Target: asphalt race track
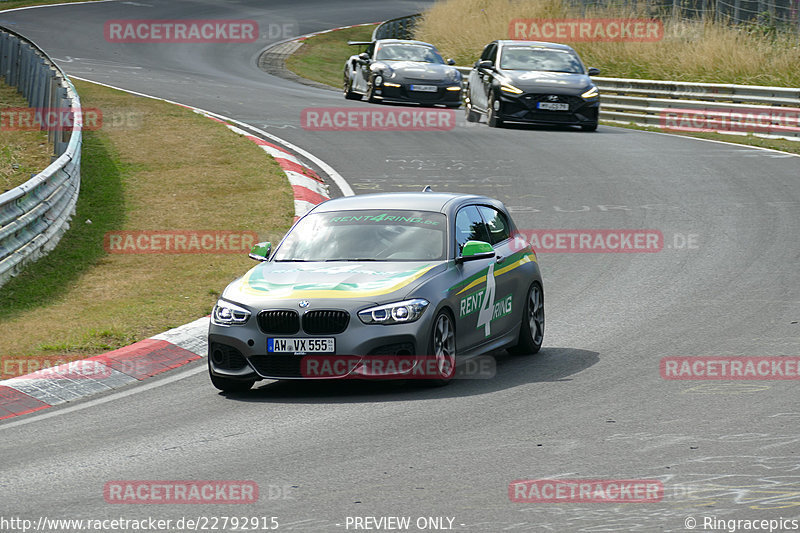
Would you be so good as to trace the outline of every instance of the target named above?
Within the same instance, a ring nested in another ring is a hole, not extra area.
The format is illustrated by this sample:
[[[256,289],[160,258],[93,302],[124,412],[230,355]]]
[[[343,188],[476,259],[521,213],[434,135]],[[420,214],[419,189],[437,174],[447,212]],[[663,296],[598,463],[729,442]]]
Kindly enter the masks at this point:
[[[489,129],[485,123],[466,126],[462,110],[452,131],[333,132],[302,129],[301,110],[311,107],[371,107],[366,103],[345,101],[340,93],[296,84],[264,73],[255,66],[259,52],[280,35],[245,44],[110,44],[103,39],[104,22],[111,19],[255,19],[263,29],[272,24],[295,24],[300,34],[416,13],[425,2],[200,0],[139,0],[42,8],[0,14],[0,23],[28,36],[55,57],[68,74],[185,103],[239,119],[303,147],[335,168],[357,193],[433,189],[486,194],[506,202],[521,228],[659,230],[665,246],[658,253],[539,253],[545,281],[547,324],[544,349],[534,357],[498,356],[494,379],[459,380],[439,390],[399,383],[263,383],[247,395],[220,395],[211,387],[202,361],[121,392],[0,423],[0,516],[86,519],[277,516],[280,531],[390,531],[354,517],[411,517],[410,531],[435,530],[416,519],[441,516],[453,531],[686,531],[693,518],[702,532],[705,519],[800,519],[800,391],[796,380],[679,381],[662,379],[658,363],[668,356],[800,356],[800,159],[788,154],[603,126],[596,133],[536,127]],[[252,480],[261,487],[258,503],[241,505],[126,505],[105,503],[103,485],[118,480]],[[607,480],[661,480],[665,489],[660,503],[522,503],[509,501],[509,482],[547,478]]]

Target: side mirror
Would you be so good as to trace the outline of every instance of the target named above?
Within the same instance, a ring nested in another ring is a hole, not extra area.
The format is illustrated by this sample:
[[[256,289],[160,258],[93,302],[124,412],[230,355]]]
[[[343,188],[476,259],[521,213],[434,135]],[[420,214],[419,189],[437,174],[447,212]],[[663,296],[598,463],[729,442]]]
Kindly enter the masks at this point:
[[[495,256],[495,252],[491,244],[483,241],[472,241],[472,240],[465,243],[462,249],[460,257],[455,260],[458,262],[463,262],[491,258]]]
[[[491,70],[494,68],[494,64],[492,60],[480,60],[478,64],[478,68]]]
[[[449,57],[446,61],[446,64],[452,66],[456,64],[454,59],[450,58]]]
[[[362,53],[358,55],[358,58],[363,61],[368,61],[370,60],[370,56],[365,52],[362,52]]]
[[[590,76],[594,76],[600,74],[600,69],[593,67],[589,67],[588,70],[588,75]]]
[[[249,257],[252,259],[263,262],[263,261],[267,261],[269,256],[271,252],[271,242],[261,242],[254,245],[249,253]]]

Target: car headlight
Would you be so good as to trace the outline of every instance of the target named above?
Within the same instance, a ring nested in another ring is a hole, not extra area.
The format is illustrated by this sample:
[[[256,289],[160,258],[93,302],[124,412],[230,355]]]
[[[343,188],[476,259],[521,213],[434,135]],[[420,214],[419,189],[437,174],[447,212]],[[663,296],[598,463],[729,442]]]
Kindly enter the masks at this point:
[[[581,93],[581,97],[585,99],[589,99],[597,97],[599,93],[598,87],[594,86],[582,94]]]
[[[383,86],[384,85],[386,87],[393,87],[398,88],[396,87],[401,87],[401,85],[397,83],[389,82],[384,82]]]
[[[413,322],[419,319],[429,304],[428,300],[422,299],[414,299],[368,308],[358,312],[358,315],[361,321],[366,324],[389,324],[408,323]]]
[[[248,320],[251,314],[247,309],[227,301],[222,300],[218,300],[211,314],[211,321],[214,325],[223,326],[229,326],[244,325]]]
[[[447,87],[446,90],[451,91],[459,91],[462,89],[460,85],[458,86]]]
[[[510,84],[505,83],[501,84],[500,89],[505,92],[517,95],[523,93],[523,90],[520,89]]]
[[[383,77],[380,75],[379,75],[375,77],[375,83],[378,87],[379,86],[383,83]]]

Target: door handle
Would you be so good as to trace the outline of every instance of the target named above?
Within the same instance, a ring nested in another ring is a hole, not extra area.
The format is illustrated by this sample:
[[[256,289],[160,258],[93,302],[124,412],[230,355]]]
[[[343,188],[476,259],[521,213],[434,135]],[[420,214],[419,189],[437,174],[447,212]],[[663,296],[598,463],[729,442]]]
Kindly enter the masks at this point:
[[[499,264],[503,263],[505,261],[505,257],[501,255],[497,254],[499,255],[496,255],[496,263]]]

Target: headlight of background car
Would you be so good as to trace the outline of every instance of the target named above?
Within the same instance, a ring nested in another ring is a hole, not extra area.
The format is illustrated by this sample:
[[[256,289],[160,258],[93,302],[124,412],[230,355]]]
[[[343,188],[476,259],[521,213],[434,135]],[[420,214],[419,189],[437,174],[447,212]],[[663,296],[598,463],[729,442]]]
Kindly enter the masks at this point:
[[[423,299],[413,299],[370,308],[359,311],[358,315],[361,321],[366,324],[393,324],[414,322],[421,317],[429,302]]]
[[[244,325],[248,320],[251,313],[246,309],[235,304],[223,300],[219,300],[212,311],[211,318],[212,323],[216,325],[223,326]]]
[[[505,83],[501,84],[500,89],[504,92],[517,95],[523,93],[523,90],[520,89],[510,84]]]
[[[582,94],[581,93],[581,97],[585,99],[589,99],[597,97],[599,93],[598,87],[594,86]]]

